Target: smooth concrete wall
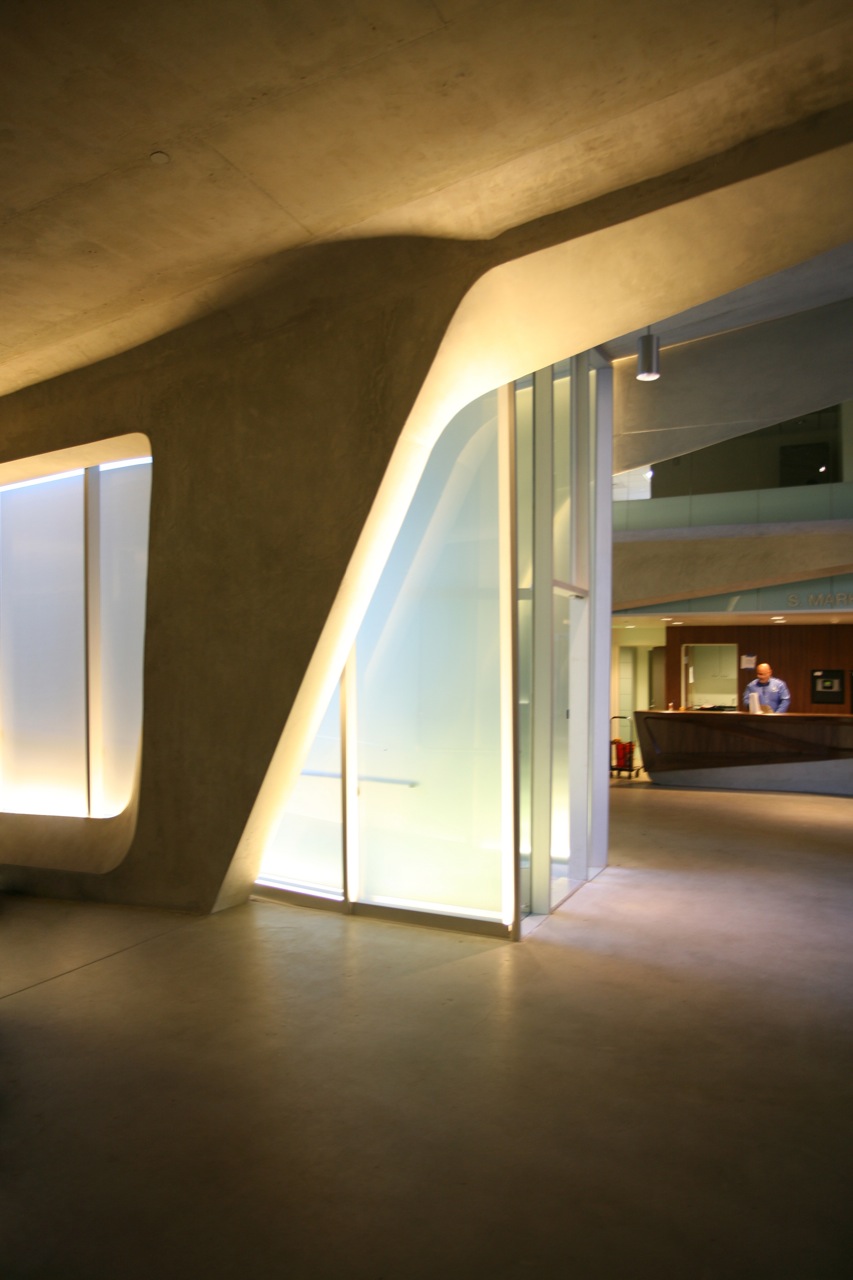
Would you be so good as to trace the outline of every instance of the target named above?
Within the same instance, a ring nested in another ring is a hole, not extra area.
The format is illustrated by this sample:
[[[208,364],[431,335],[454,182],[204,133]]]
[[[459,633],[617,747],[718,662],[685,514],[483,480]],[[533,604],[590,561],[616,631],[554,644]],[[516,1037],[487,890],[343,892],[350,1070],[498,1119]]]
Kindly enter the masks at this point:
[[[434,430],[463,383],[472,394],[607,338],[711,297],[841,243],[853,234],[853,211],[840,192],[851,165],[851,146],[833,150],[818,127],[811,132],[812,153],[779,171],[778,146],[742,152],[731,163],[678,176],[524,228],[486,245],[412,239],[351,241],[284,256],[273,288],[126,354],[23,391],[0,401],[1,461],[135,430],[148,434],[154,456],[145,673],[145,712],[138,825],[130,851],[121,866],[106,874],[38,870],[13,847],[4,847],[3,885],[29,892],[153,904],[200,912],[247,896],[255,867],[246,857],[222,888],[249,813],[323,631],[355,625],[338,603],[347,577],[363,573],[359,537],[398,443]],[[631,254],[644,265],[645,288],[621,269]]]
[[[21,819],[4,841],[2,884],[28,891],[209,910],[215,899],[400,430],[458,300],[472,278],[477,256],[462,257],[454,243],[379,240],[317,249],[287,263],[278,288],[114,359],[10,396],[0,402],[4,458],[56,449],[126,431],[144,431],[151,440],[153,460],[141,787],[136,835],[125,862],[108,874],[77,874],[26,867],[25,821],[38,862],[57,820]],[[90,866],[100,868],[94,845]]]

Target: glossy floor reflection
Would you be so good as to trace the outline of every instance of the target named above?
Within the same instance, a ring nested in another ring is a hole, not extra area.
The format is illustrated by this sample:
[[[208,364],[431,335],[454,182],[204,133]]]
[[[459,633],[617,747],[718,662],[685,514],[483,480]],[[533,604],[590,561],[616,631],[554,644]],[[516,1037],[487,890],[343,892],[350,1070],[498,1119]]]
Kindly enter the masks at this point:
[[[849,1270],[853,961],[850,944],[853,867],[849,801],[833,798],[666,792],[642,784],[613,787],[612,867],[519,946],[257,902],[210,918],[6,897],[0,911],[3,1280],[117,1280],[239,1277],[398,1280],[443,1277],[764,1277],[815,1280],[846,1276]]]

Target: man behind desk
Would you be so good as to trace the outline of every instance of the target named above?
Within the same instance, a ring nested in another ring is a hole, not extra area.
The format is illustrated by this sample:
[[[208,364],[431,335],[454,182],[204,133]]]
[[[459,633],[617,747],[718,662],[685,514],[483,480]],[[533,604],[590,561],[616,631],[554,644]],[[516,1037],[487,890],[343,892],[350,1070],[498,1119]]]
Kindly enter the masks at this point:
[[[761,704],[774,713],[781,714],[787,711],[790,703],[790,695],[787,685],[783,680],[772,677],[772,669],[768,663],[760,663],[757,667],[757,678],[748,683],[743,696],[743,704],[745,708],[749,709],[750,693],[757,693]]]

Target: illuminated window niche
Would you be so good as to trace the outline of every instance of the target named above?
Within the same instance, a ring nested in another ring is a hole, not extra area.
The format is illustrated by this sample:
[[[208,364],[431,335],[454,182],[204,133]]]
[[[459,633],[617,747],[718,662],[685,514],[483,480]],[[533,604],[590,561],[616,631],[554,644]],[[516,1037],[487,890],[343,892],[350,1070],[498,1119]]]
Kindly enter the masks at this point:
[[[258,892],[326,903],[357,914],[385,914],[518,937],[524,916],[544,916],[606,862],[608,679],[606,648],[593,644],[594,628],[609,628],[610,491],[599,483],[610,467],[610,371],[584,355],[479,398],[456,415],[435,442],[362,617],[340,681],[303,759],[302,770],[263,836]],[[590,812],[593,797],[606,818],[597,829]],[[595,555],[607,564],[592,590]],[[592,732],[595,711],[604,731]]]
[[[138,777],[142,718],[142,677],[151,463],[146,437],[133,435],[0,466],[0,813],[107,819],[125,812],[134,795]]]

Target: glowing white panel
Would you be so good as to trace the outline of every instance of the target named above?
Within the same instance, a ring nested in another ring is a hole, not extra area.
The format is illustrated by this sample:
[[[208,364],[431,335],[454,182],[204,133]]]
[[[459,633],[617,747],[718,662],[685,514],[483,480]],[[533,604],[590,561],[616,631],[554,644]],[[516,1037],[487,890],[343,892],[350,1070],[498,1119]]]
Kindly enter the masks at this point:
[[[533,388],[532,383],[516,386],[515,397],[516,425],[516,456],[515,460],[517,493],[516,532],[517,548],[517,577],[519,590],[529,593],[533,584],[533,507],[532,500],[534,465],[533,442]]]
[[[359,796],[359,899],[372,903],[500,920],[502,906],[499,610],[498,447],[496,394],[490,394],[464,409],[447,428],[435,446],[360,631],[357,644]]]
[[[553,576],[555,580],[566,583],[572,580],[571,531],[571,505],[572,471],[570,421],[570,401],[571,379],[567,376],[555,379],[553,386]]]
[[[8,811],[86,816],[88,809],[84,513],[84,477],[80,473],[4,490],[0,496],[0,780],[0,808]]]
[[[333,898],[343,898],[342,787],[341,770],[340,698],[337,687],[309,752],[302,772],[266,848],[258,879],[262,883]]]
[[[91,671],[91,812],[94,817],[108,817],[122,812],[131,800],[140,752],[143,698],[143,671],[149,516],[151,484],[151,458],[102,465],[90,480],[90,528],[96,539],[97,562],[90,576]]]

